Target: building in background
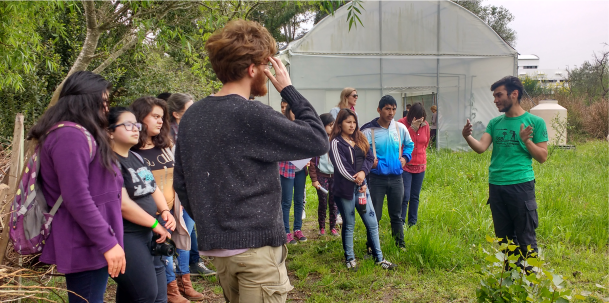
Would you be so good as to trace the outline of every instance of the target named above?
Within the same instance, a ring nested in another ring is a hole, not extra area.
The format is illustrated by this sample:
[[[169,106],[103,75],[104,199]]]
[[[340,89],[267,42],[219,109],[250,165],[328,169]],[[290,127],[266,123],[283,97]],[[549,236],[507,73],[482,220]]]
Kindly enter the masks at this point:
[[[568,79],[568,74],[567,70],[561,69],[539,69],[540,58],[536,55],[518,55],[518,77],[528,77],[535,80],[539,81],[542,85],[546,87],[550,87],[561,86],[565,84]]]
[[[422,102],[429,115],[431,105],[438,105],[437,147],[458,150],[468,150],[468,146],[461,136],[461,131],[468,118],[474,123],[475,136],[480,136],[490,120],[500,114],[495,107],[490,87],[496,80],[508,75],[517,76],[517,52],[478,17],[452,1],[443,0],[439,1],[363,1],[360,18],[364,25],[353,26],[350,31],[347,21],[348,6],[344,6],[318,23],[302,38],[289,44],[279,55],[288,67],[293,84],[313,105],[319,114],[327,112],[338,104],[341,90],[345,87],[356,87],[359,97],[356,110],[362,123],[379,116],[376,109],[381,96],[390,94],[398,101],[396,119],[400,118],[405,105],[414,102]],[[280,95],[269,87],[269,95],[258,100],[280,109]]]

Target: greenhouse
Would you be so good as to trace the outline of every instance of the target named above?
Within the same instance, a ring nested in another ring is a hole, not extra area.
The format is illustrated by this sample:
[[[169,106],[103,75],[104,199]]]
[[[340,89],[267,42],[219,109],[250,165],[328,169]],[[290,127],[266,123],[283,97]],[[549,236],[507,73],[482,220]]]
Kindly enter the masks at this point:
[[[381,96],[390,94],[399,102],[395,119],[401,118],[405,105],[420,102],[424,103],[429,120],[431,120],[430,106],[436,104],[438,108],[438,133],[437,148],[464,149],[468,148],[460,133],[467,118],[474,124],[474,136],[479,137],[484,131],[489,120],[499,115],[490,90],[492,83],[507,75],[517,75],[517,52],[511,47],[485,23],[469,11],[450,1],[364,1],[360,16],[363,26],[358,24],[350,29],[346,21],[348,12],[346,5],[318,23],[302,38],[290,44],[280,55],[289,68],[293,84],[314,106],[319,114],[327,112],[338,104],[340,91],[345,87],[356,87],[359,98],[356,107],[361,124],[378,116],[376,109]],[[273,89],[269,89],[269,95],[258,99],[279,110],[281,96]]]

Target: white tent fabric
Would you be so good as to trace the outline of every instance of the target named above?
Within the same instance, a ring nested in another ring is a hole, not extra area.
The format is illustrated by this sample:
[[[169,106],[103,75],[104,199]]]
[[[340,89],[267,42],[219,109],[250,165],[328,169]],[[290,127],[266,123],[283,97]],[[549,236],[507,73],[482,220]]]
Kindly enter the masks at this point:
[[[499,114],[494,104],[490,87],[493,82],[507,75],[517,75],[517,52],[507,44],[486,24],[469,11],[450,1],[364,1],[360,17],[363,24],[349,30],[347,21],[347,5],[336,11],[334,16],[328,16],[311,29],[302,39],[292,43],[280,55],[288,65],[293,84],[314,106],[319,114],[327,112],[338,104],[340,91],[345,87],[357,88],[359,98],[356,108],[361,124],[378,116],[376,109],[381,95],[391,94],[398,102],[398,112],[395,119],[401,118],[406,97],[434,94],[433,102],[424,103],[429,120],[431,116],[430,106],[435,102],[438,107],[438,148],[449,148],[455,150],[468,148],[460,133],[468,117],[474,125],[474,136],[479,137],[490,120]],[[259,99],[279,110],[280,104],[280,95],[270,88],[270,95]]]

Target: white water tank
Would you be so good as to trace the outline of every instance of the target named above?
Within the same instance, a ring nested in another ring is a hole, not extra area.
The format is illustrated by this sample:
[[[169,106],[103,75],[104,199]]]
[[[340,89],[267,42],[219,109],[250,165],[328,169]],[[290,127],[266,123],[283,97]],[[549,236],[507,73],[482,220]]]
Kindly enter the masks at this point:
[[[530,113],[540,117],[545,121],[548,132],[548,144],[566,145],[567,133],[567,109],[559,105],[557,100],[541,100],[538,105],[530,109]]]

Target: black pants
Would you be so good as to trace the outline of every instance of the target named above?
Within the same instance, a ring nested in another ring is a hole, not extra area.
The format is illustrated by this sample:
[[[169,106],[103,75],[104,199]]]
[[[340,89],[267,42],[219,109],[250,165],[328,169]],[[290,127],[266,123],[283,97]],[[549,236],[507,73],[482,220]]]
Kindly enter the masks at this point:
[[[370,173],[368,180],[368,185],[377,220],[380,222],[382,215],[384,199],[387,197],[387,204],[393,237],[394,237],[397,246],[401,247],[405,247],[403,232],[403,223],[401,217],[402,207],[402,203],[404,192],[404,186],[402,178],[402,175],[378,175]]]
[[[69,303],[82,303],[86,302],[93,303],[103,303],[109,275],[108,272],[108,268],[107,266],[100,269],[68,274],[65,275],[67,289],[72,292],[68,292]]]
[[[124,248],[127,262],[125,274],[121,274],[113,280],[117,283],[116,302],[119,303],[134,302],[149,303],[167,303],[167,281],[165,271],[165,267],[161,260],[161,256],[152,256],[151,252],[152,230],[140,232],[128,232],[124,234]]]
[[[495,233],[496,237],[506,240],[513,240],[515,245],[519,245],[521,253],[526,256],[528,244],[535,252],[537,248],[536,234],[535,230],[538,226],[538,220],[537,205],[535,197],[535,180],[511,185],[497,185],[489,184],[489,202],[494,224]]]

